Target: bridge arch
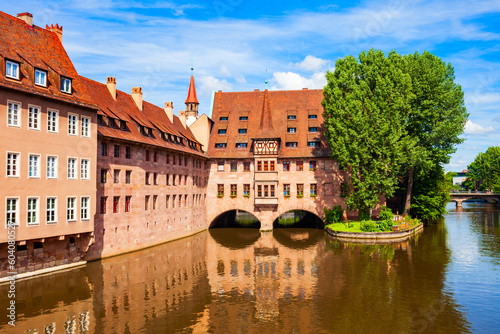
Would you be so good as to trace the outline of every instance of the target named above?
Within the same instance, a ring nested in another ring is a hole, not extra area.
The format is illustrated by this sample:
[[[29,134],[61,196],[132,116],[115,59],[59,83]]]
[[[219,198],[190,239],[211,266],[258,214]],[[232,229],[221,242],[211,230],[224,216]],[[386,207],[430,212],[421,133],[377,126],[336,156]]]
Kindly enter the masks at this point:
[[[315,213],[307,210],[295,209],[283,213],[277,218],[273,222],[273,229],[286,228],[310,228],[323,229],[325,225],[323,220]]]
[[[231,209],[220,213],[215,217],[209,221],[209,229],[229,227],[239,227],[260,228],[260,222],[258,218],[251,212],[245,210],[235,209]]]

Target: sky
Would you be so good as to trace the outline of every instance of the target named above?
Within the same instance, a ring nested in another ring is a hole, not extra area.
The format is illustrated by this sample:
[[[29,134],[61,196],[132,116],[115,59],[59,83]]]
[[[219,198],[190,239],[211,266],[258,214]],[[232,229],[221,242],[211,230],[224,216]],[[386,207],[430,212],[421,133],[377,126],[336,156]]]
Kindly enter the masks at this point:
[[[448,1],[393,0],[383,1],[306,1],[194,0],[187,2],[174,1],[94,0],[84,1],[40,0],[2,1],[1,10],[13,16],[22,12],[32,12],[35,25],[42,26],[58,23],[63,26],[63,44],[80,75],[105,83],[108,76],[116,77],[118,89],[130,94],[132,87],[142,86],[145,100],[162,107],[166,101],[173,101],[175,114],[184,109],[192,66],[196,83],[200,112],[209,115],[212,91],[248,91],[265,88],[266,78],[270,90],[315,89],[324,87],[326,71],[333,70],[337,59],[373,48],[387,52],[394,50],[401,54],[428,51],[454,66],[456,79],[465,93],[465,104],[470,115],[463,136],[467,140],[459,146],[444,169],[455,171],[465,170],[479,152],[484,152],[489,146],[500,145],[500,0]]]

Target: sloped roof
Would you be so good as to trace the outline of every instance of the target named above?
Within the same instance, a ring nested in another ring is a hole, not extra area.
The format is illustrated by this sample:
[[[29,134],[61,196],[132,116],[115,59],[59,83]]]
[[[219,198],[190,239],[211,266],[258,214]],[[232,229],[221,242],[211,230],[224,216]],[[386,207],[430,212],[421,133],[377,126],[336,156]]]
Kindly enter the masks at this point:
[[[196,91],[194,79],[193,75],[191,75],[189,89],[187,98],[185,102],[186,104],[189,103],[194,103],[199,104],[196,94]]]
[[[89,107],[93,107],[93,103],[85,101],[81,93],[81,86],[78,75],[57,34],[35,25],[30,26],[22,20],[0,11],[0,54],[3,58],[21,63],[19,81],[6,79],[5,75],[0,75],[0,86],[32,93],[39,95]],[[39,87],[34,84],[34,67],[47,71],[47,87]],[[64,76],[72,79],[72,94],[66,94],[59,90],[60,83],[53,80],[59,80],[59,76]],[[50,75],[56,73],[58,76]]]
[[[212,158],[253,158],[251,139],[247,148],[236,148],[236,143],[244,142],[248,138],[255,140],[261,138],[278,138],[280,142],[279,156],[284,158],[315,157],[330,156],[330,150],[323,133],[323,108],[321,104],[323,97],[322,90],[305,90],[237,92],[215,92],[212,118],[215,123],[212,129],[207,154]],[[320,147],[307,147],[308,141],[320,141]],[[285,147],[285,142],[297,142],[297,148]],[[215,143],[228,143],[225,149],[215,148]],[[317,127],[319,131],[315,133],[309,132],[309,127]],[[287,133],[288,127],[296,129],[294,134]],[[248,129],[245,134],[239,134],[238,130],[244,128]],[[219,134],[218,129],[226,128],[226,134]],[[295,115],[295,120],[289,120],[287,115]],[[249,118],[245,121],[241,121],[240,116]],[[221,120],[221,117],[227,117],[227,121]],[[308,115],[316,115],[311,120]]]

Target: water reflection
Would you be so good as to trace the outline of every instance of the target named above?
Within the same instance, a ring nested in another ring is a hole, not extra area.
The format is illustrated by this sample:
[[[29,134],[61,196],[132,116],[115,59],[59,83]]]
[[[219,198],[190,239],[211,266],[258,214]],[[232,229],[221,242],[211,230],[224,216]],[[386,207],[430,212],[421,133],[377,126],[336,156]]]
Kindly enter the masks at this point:
[[[84,268],[19,282],[17,303],[19,319],[15,330],[7,325],[5,310],[0,311],[0,332],[5,333],[250,333],[324,333],[328,332],[377,333],[463,333],[472,331],[467,308],[469,301],[457,300],[455,287],[448,283],[456,263],[466,263],[449,250],[462,243],[460,226],[470,226],[469,236],[482,235],[477,240],[480,250],[498,262],[498,211],[485,209],[480,219],[466,208],[461,212],[451,213],[447,220],[426,226],[424,233],[404,242],[381,245],[358,244],[335,240],[318,229],[278,229],[271,233],[263,233],[250,229],[215,229],[184,239],[153,248],[88,264]],[[0,294],[6,295],[7,286],[1,285]]]

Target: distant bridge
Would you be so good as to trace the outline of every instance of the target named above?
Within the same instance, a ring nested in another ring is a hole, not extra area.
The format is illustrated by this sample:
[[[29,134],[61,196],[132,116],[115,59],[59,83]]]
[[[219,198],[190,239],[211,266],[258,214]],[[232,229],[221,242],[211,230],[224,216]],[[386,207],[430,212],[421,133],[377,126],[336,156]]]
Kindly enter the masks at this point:
[[[490,203],[496,202],[500,202],[500,193],[493,193],[477,191],[472,191],[474,192],[454,192],[450,193],[451,200],[456,202],[456,207],[462,207],[462,202],[471,199],[480,199],[485,200]]]

